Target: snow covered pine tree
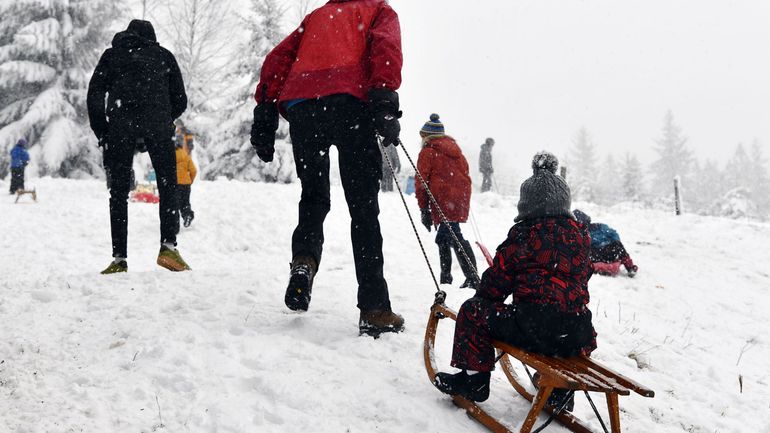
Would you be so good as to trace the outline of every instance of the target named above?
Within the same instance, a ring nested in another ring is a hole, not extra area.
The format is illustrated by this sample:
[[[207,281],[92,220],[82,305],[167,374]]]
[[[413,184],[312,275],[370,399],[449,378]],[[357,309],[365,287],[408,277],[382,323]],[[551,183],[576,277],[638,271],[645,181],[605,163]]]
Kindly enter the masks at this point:
[[[217,139],[212,141],[202,157],[203,175],[204,179],[214,179],[220,176],[240,180],[290,183],[294,180],[294,162],[291,146],[288,142],[288,125],[282,119],[276,135],[276,142],[274,160],[269,164],[260,161],[247,138],[252,125],[253,93],[259,79],[262,64],[267,53],[282,40],[281,21],[285,14],[285,9],[275,0],[251,0],[251,6],[243,23],[250,33],[249,39],[243,43],[233,69],[228,75],[226,80],[234,91],[229,95],[223,118],[215,135]]]
[[[30,0],[0,1],[0,119],[0,177],[6,177],[9,168],[8,151],[22,137],[28,138],[32,160],[29,169],[42,175],[69,177],[88,177],[102,174],[101,157],[94,139],[88,132],[85,99],[90,72],[97,61],[99,49],[108,41],[107,29],[120,10],[114,0],[82,0],[78,1],[50,0],[45,2]]]

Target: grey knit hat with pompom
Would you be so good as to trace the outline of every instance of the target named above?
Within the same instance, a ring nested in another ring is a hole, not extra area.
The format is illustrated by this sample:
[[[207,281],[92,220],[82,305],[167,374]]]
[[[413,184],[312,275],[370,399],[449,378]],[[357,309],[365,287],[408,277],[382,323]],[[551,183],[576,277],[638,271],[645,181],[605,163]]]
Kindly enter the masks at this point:
[[[519,222],[525,220],[546,217],[568,217],[574,219],[571,209],[571,195],[569,187],[563,178],[555,174],[559,163],[555,155],[542,150],[535,155],[532,162],[533,176],[523,182],[520,189],[520,199],[518,205],[519,214],[514,221]]]

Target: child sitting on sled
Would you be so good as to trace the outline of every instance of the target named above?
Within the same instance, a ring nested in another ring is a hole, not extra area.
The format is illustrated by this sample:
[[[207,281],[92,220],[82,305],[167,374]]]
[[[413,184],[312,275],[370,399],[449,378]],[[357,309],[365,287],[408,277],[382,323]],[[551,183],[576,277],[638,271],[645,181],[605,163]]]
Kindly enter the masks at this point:
[[[533,159],[534,174],[522,184],[517,216],[507,238],[498,248],[491,267],[485,271],[475,295],[463,304],[457,316],[451,365],[462,370],[457,374],[437,373],[434,384],[444,393],[461,396],[472,401],[483,401],[488,398],[490,374],[495,362],[494,340],[499,340],[528,351],[553,356],[589,355],[596,347],[595,334],[592,324],[587,283],[593,272],[589,258],[590,238],[586,227],[578,223],[570,211],[571,200],[569,186],[556,173],[559,161],[551,153],[539,152]],[[551,395],[548,403],[553,405],[565,397],[557,388]],[[509,296],[513,296],[512,303],[504,303]]]
[[[621,264],[625,267],[629,277],[634,277],[638,271],[638,267],[634,263],[621,241],[617,231],[605,224],[599,223],[592,223],[591,217],[580,210],[576,209],[573,212],[577,221],[588,227],[591,238],[591,249],[590,258],[593,266],[594,272],[602,275],[615,276],[619,274]]]

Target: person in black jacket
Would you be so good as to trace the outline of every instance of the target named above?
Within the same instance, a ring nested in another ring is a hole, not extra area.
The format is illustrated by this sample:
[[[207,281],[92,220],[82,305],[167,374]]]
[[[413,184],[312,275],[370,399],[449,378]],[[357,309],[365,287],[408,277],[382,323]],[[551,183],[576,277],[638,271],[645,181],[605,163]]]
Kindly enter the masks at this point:
[[[102,273],[127,272],[127,201],[130,188],[130,176],[134,151],[148,151],[157,176],[160,199],[160,249],[157,264],[173,271],[190,270],[176,249],[176,235],[179,223],[175,201],[176,171],[175,147],[173,141],[175,130],[173,121],[186,110],[187,98],[180,70],[173,54],[157,43],[154,29],[150,21],[132,20],[127,29],[114,35],[111,47],[103,53],[89,83],[87,101],[90,124],[104,152],[104,165],[110,179],[110,212],[113,261]]]

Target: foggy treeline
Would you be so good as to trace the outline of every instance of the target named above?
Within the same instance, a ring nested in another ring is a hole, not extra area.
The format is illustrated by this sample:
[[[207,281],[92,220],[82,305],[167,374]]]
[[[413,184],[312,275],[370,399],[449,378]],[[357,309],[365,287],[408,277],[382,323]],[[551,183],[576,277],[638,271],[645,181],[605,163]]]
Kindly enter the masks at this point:
[[[670,111],[665,114],[658,137],[652,145],[656,151],[657,159],[645,167],[633,153],[599,155],[590,133],[585,127],[576,132],[568,153],[564,159],[568,172],[567,179],[571,187],[574,199],[608,205],[624,201],[641,202],[651,205],[672,206],[674,194],[674,178],[678,176],[681,182],[685,210],[702,214],[735,217],[748,217],[765,219],[770,210],[770,177],[766,158],[761,143],[755,139],[750,143],[724,144],[734,148],[732,157],[726,161],[697,159],[692,149],[698,144],[691,144],[674,117]]]

